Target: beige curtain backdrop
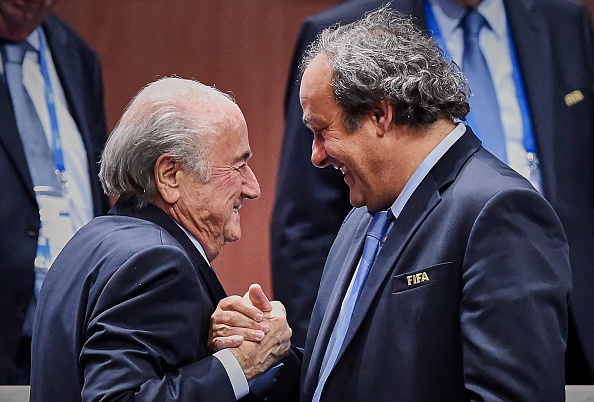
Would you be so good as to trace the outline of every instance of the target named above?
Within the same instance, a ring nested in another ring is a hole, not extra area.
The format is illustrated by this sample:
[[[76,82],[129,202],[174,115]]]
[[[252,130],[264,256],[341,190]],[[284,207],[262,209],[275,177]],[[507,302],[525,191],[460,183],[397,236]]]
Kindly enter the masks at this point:
[[[271,294],[269,251],[269,223],[274,197],[277,169],[283,132],[283,105],[288,71],[299,26],[305,17],[336,4],[338,0],[78,0],[60,0],[54,8],[97,52],[102,61],[105,90],[105,102],[109,130],[113,129],[129,100],[147,83],[163,76],[175,75],[186,78],[194,78],[225,91],[231,91],[246,117],[252,150],[254,155],[250,163],[261,185],[262,195],[259,200],[245,202],[241,212],[243,236],[239,242],[227,245],[213,265],[228,294],[243,294],[251,283],[260,283],[267,294]],[[590,10],[594,12],[594,0],[586,0]]]

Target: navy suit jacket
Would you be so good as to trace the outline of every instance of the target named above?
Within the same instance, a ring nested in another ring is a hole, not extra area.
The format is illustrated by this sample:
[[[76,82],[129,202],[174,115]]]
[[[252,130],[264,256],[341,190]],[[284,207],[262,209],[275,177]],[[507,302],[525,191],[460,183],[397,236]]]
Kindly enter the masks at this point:
[[[232,386],[223,366],[207,348],[210,318],[219,300],[227,296],[214,272],[184,232],[165,212],[154,206],[138,209],[120,199],[107,216],[95,218],[78,232],[65,247],[49,271],[40,295],[34,329],[32,348],[31,401],[158,400],[202,400],[235,401]]]
[[[482,148],[471,131],[464,134],[438,162],[417,188],[395,222],[367,278],[334,369],[329,375],[321,401],[456,401],[469,400],[564,401],[564,358],[568,319],[567,307],[571,289],[571,276],[566,238],[559,219],[547,201],[524,179]],[[325,350],[347,288],[360,256],[370,217],[366,208],[357,208],[349,214],[340,230],[329,254],[307,336],[301,385],[301,401],[311,401]]]
[[[569,357],[568,366],[584,359],[584,349],[590,368],[594,373],[594,288],[594,132],[594,41],[590,16],[583,5],[563,0],[504,0],[526,91],[540,160],[544,195],[555,210],[564,226],[570,247],[570,257],[574,279],[574,290],[572,294],[569,349],[575,351]],[[348,188],[339,172],[333,169],[317,169],[310,162],[312,134],[302,123],[302,111],[299,101],[299,64],[303,50],[322,29],[339,21],[349,23],[361,17],[365,12],[381,5],[384,0],[350,0],[306,19],[301,27],[288,83],[285,113],[286,125],[278,175],[277,190],[271,226],[271,249],[274,296],[285,304],[293,333],[293,343],[302,346],[325,260],[343,219],[351,208]],[[427,29],[422,0],[392,0],[392,8],[413,16],[422,29]],[[584,98],[575,104],[568,105],[563,98],[578,89]]]
[[[33,294],[34,272],[34,260],[36,253],[40,218],[31,178],[20,137],[18,132],[5,77],[0,76],[0,179],[5,190],[0,197],[0,329],[0,384],[4,384],[15,367],[15,359],[27,308]],[[103,87],[99,61],[95,53],[62,21],[51,13],[42,24],[58,75],[60,79],[70,111],[80,131],[87,155],[89,172],[92,188],[94,214],[99,215],[108,211],[108,199],[103,195],[97,176],[98,170],[97,163],[106,138],[105,113],[103,103]]]

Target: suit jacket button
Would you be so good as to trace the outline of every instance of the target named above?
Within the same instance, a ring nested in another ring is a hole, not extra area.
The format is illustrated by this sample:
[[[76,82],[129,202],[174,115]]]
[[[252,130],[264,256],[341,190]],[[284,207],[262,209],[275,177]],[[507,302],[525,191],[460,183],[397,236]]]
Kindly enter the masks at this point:
[[[31,237],[32,238],[37,238],[39,234],[39,227],[35,225],[29,225],[26,232],[27,236]]]

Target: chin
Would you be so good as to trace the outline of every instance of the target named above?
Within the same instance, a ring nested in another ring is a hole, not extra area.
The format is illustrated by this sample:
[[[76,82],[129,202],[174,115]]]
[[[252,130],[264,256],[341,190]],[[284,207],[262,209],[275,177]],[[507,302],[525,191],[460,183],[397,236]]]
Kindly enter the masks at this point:
[[[224,234],[225,243],[226,242],[234,242],[238,241],[241,237],[241,229],[239,228],[227,228],[227,229]]]
[[[351,205],[356,208],[359,208],[365,206],[365,204],[363,201],[356,198],[351,197],[350,200]]]

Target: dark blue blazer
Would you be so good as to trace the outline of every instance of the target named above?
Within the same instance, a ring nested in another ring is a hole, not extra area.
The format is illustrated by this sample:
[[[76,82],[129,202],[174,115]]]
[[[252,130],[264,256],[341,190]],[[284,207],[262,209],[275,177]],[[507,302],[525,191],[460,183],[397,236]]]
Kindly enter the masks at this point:
[[[121,400],[202,400],[235,401],[233,390],[223,365],[207,348],[210,318],[219,300],[227,296],[214,272],[184,232],[165,212],[154,206],[138,209],[120,199],[107,216],[96,218],[80,230],[64,248],[47,275],[40,296],[34,328],[32,350],[31,401]]]
[[[564,357],[568,320],[567,309],[571,288],[571,276],[566,238],[559,219],[547,201],[524,179],[482,148],[472,132],[467,132],[445,154],[416,189],[391,229],[364,286],[336,364],[328,378],[321,401],[461,401],[465,400],[564,401]],[[329,253],[307,335],[301,385],[301,401],[311,401],[325,350],[347,288],[360,256],[370,217],[365,208],[357,208],[348,215]]]
[[[586,357],[594,373],[594,287],[594,68],[594,41],[590,16],[583,4],[562,0],[504,0],[527,94],[540,159],[544,194],[562,221],[570,246],[570,257],[574,280],[574,290],[572,296],[568,364],[583,368]],[[288,81],[285,115],[286,124],[278,175],[277,190],[271,226],[271,249],[274,296],[285,304],[296,344],[303,345],[323,266],[331,246],[343,220],[351,208],[347,187],[341,174],[333,169],[317,169],[310,162],[312,134],[301,122],[302,110],[299,101],[299,77],[298,66],[303,50],[323,28],[339,21],[346,23],[359,19],[365,12],[381,5],[384,0],[350,0],[306,19],[301,28]],[[422,0],[392,0],[392,8],[413,16],[421,28],[427,29]],[[581,92],[583,99],[575,104],[566,103],[565,96],[577,90]]]
[[[17,128],[5,77],[0,76],[0,180],[5,189],[0,197],[0,329],[0,384],[6,383],[10,372],[14,369],[18,343],[21,336],[26,310],[33,293],[34,266],[39,228],[39,213],[33,190],[32,181]],[[55,15],[49,15],[43,24],[49,46],[71,113],[80,131],[87,155],[94,203],[93,210],[96,216],[108,211],[108,199],[103,194],[97,177],[98,169],[97,163],[106,138],[106,126],[103,102],[103,86],[99,61],[93,50],[86,45],[79,36]]]

